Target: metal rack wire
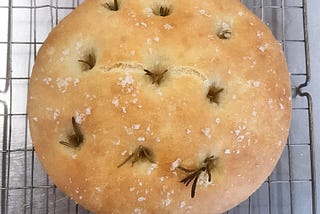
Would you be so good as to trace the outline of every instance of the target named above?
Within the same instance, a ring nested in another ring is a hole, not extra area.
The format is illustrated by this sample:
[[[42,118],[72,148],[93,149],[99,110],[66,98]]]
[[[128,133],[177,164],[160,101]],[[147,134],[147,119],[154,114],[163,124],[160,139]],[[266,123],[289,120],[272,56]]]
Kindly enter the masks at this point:
[[[77,205],[56,188],[45,173],[33,150],[30,137],[26,109],[28,83],[33,63],[38,49],[51,29],[67,14],[71,12],[82,1],[78,0],[61,1],[57,0],[7,0],[0,3],[0,23],[1,28],[0,37],[0,131],[1,135],[0,150],[1,169],[0,188],[1,213],[87,213],[89,212]],[[317,213],[316,203],[317,199],[316,190],[315,150],[314,149],[313,131],[312,96],[302,90],[307,86],[310,80],[310,58],[307,23],[307,0],[243,0],[243,2],[269,26],[278,40],[282,45],[286,55],[291,74],[293,98],[293,117],[290,136],[282,157],[274,171],[257,192],[253,194],[250,198],[228,213],[232,214],[253,213],[282,213]]]

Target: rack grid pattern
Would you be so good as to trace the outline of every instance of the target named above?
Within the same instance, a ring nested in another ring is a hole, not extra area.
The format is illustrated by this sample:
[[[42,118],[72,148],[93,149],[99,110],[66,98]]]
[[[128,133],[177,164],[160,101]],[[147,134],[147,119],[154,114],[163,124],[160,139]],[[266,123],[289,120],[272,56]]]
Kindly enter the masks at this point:
[[[1,0],[0,5],[0,132],[0,173],[0,192],[1,214],[11,213],[89,213],[58,190],[50,180],[44,171],[34,152],[31,142],[28,124],[26,104],[29,79],[36,54],[51,29],[56,26],[58,22],[83,1],[77,0]],[[313,131],[312,96],[303,92],[310,79],[310,58],[308,37],[306,0],[242,0],[242,2],[268,25],[283,48],[285,52],[291,74],[293,101],[293,116],[290,135],[282,157],[274,171],[257,192],[239,206],[228,212],[230,214],[258,214],[316,213],[316,188]]]

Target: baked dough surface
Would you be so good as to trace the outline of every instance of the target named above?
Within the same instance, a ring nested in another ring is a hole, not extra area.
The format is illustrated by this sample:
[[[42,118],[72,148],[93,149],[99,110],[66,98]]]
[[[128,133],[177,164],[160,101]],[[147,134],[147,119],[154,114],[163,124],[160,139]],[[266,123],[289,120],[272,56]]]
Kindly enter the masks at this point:
[[[237,0],[168,1],[127,0],[119,1],[119,11],[110,11],[103,0],[86,0],[52,31],[38,53],[30,82],[28,109],[31,134],[36,153],[50,177],[57,187],[86,208],[97,213],[221,213],[235,206],[250,196],[262,183],[273,170],[283,150],[287,138],[291,115],[291,93],[289,75],[284,55],[280,46],[264,24]],[[210,170],[211,182],[207,171],[200,171],[196,184],[195,195],[191,198],[193,179],[187,187],[180,181],[191,174],[180,168],[197,169],[205,166],[204,159],[214,156]],[[83,137],[80,145],[71,147],[63,144],[74,140],[75,126]],[[148,149],[147,158],[140,160],[134,152],[141,146]],[[162,6],[171,10],[169,16],[160,16],[156,12]],[[149,75],[146,70],[161,77],[158,82]],[[117,167],[127,159],[126,163]]]

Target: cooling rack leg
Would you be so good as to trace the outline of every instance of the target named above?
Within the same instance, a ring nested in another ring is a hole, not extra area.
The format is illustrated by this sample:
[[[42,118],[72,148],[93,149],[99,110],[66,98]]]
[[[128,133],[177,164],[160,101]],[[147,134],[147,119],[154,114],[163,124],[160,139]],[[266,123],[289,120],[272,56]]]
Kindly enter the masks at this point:
[[[6,186],[7,174],[7,153],[4,151],[7,151],[7,136],[8,130],[7,126],[8,122],[8,110],[7,106],[5,102],[0,101],[3,105],[4,107],[4,114],[3,127],[2,146],[2,162],[1,185],[1,213],[5,213],[6,202],[7,194],[8,194]]]

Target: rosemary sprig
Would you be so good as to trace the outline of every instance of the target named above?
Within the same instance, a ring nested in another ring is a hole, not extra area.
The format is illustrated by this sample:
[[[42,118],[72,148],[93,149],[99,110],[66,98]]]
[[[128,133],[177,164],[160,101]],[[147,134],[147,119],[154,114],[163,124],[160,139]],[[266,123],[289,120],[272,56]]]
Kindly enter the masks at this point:
[[[103,5],[103,6],[112,11],[116,11],[119,10],[119,5],[117,0],[114,0],[113,4],[111,4],[107,2],[104,4]]]
[[[227,29],[223,27],[221,27],[217,34],[217,36],[221,39],[230,39],[232,34],[231,30],[229,29]]]
[[[213,85],[211,85],[208,92],[207,97],[210,101],[212,103],[220,104],[219,103],[219,96],[221,92],[223,92],[224,89],[223,88],[219,88]]]
[[[77,61],[86,65],[88,69],[84,69],[86,70],[90,70],[94,67],[96,62],[95,63],[95,58],[90,54],[89,53],[88,58],[87,60],[79,60]]]
[[[161,6],[160,5],[159,14],[159,15],[164,17],[165,16],[171,15],[170,14],[170,8],[169,7]]]
[[[84,139],[83,134],[81,132],[79,124],[77,124],[74,117],[72,117],[72,123],[74,134],[68,136],[68,142],[64,141],[60,141],[59,143],[68,147],[75,149],[80,149],[80,145],[83,143]]]
[[[127,157],[122,163],[117,166],[119,168],[123,166],[125,164],[130,160],[131,160],[131,166],[133,166],[136,162],[144,160],[146,160],[152,163],[155,163],[153,159],[153,155],[150,149],[141,145],[139,145],[132,154]]]
[[[215,166],[215,162],[216,158],[213,155],[208,157],[204,160],[199,168],[190,170],[180,166],[177,168],[191,174],[179,181],[187,186],[193,181],[193,183],[191,189],[191,198],[194,198],[196,190],[197,180],[198,182],[199,177],[203,172],[207,173],[208,177],[208,182],[211,182],[212,178],[212,177],[211,173]]]
[[[168,71],[167,69],[164,71],[159,73],[157,72],[152,72],[146,69],[143,70],[147,73],[144,74],[150,77],[151,77],[152,81],[152,84],[155,84],[160,85],[161,82],[164,77],[165,73],[169,72]]]

